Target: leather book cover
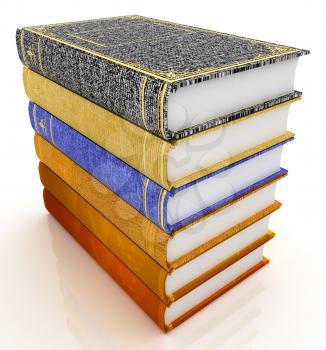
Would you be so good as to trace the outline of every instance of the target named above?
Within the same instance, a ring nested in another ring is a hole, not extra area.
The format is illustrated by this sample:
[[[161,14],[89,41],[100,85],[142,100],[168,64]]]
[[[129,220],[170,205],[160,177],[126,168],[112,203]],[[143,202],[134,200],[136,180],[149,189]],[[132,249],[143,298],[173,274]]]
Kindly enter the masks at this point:
[[[52,144],[58,149],[109,188],[120,197],[166,232],[170,233],[221,207],[234,199],[287,172],[285,169],[281,169],[244,187],[235,192],[230,192],[225,197],[220,199],[172,224],[168,223],[167,213],[168,203],[177,193],[197,184],[211,177],[218,176],[225,172],[253,159],[282,146],[294,139],[293,133],[287,132],[283,135],[275,138],[257,147],[251,149],[252,154],[246,154],[240,159],[196,180],[179,187],[167,190],[93,142],[35,104],[29,103],[30,122],[36,132],[35,143],[41,143],[41,138]]]
[[[262,267],[269,261],[265,258],[252,268],[247,271],[200,303],[195,307],[169,325],[165,325],[164,320],[164,313],[167,305],[160,300],[126,265],[113,254],[83,225],[49,192],[45,188],[44,193],[44,204],[47,209],[58,221],[96,261],[144,311],[164,332],[169,331],[176,327],[207,305]]]
[[[165,291],[165,282],[168,274],[174,272],[171,270],[166,270],[140,248],[133,242],[111,222],[107,219],[76,192],[57,176],[52,172],[41,165],[40,168],[40,175],[41,181],[45,188],[56,198],[84,225],[115,255],[121,260],[163,301],[167,304],[180,298],[210,278],[217,274],[255,249],[264,244],[275,236],[270,230],[265,234],[215,266],[171,294],[167,295]]]
[[[125,16],[85,21],[27,27],[16,30],[16,40],[19,57],[24,65],[143,128],[165,139],[171,139],[184,137],[217,125],[218,121],[214,119],[174,133],[169,127],[167,117],[167,103],[170,93],[187,86],[280,62],[306,55],[309,51],[252,39],[140,16]]]
[[[50,144],[44,141],[42,146],[37,151],[40,161],[40,171],[47,172],[51,169],[53,173],[67,184],[111,222],[123,233],[157,262],[166,270],[174,269],[188,262],[204,252],[208,250],[271,213],[279,208],[281,204],[276,201],[269,206],[240,222],[235,222],[235,226],[223,232],[217,232],[215,237],[187,253],[175,261],[167,262],[167,248],[169,240],[172,240],[185,229],[190,227],[205,220],[208,216],[203,217],[182,229],[175,231],[169,235],[158,227],[102,184],[79,166]],[[277,178],[246,194],[236,199],[225,206],[210,214],[211,215],[223,210],[228,210],[230,206],[235,205],[240,201],[270,185],[281,178]]]
[[[23,68],[23,76],[25,92],[30,100],[92,141],[166,189],[179,186],[202,177],[255,152],[255,149],[243,149],[239,154],[233,154],[227,158],[207,167],[202,168],[175,181],[169,181],[168,176],[168,158],[170,151],[190,139],[194,139],[223,128],[226,132],[228,127],[236,123],[242,122],[252,118],[264,117],[264,113],[277,108],[281,108],[288,104],[301,99],[301,93],[297,91],[253,106],[220,118],[220,124],[213,128],[178,140],[165,140],[154,135],[121,118],[115,114],[27,68]],[[266,148],[266,145],[261,145],[260,149]]]

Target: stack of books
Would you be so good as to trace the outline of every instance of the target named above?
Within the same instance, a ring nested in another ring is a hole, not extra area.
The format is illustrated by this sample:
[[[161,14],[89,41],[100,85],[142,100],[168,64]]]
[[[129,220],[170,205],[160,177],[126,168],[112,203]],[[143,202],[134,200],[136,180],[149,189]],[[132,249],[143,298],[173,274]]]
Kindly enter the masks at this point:
[[[287,175],[287,170],[280,167],[282,147],[295,137],[286,128],[290,105],[301,98],[301,93],[293,89],[296,66],[299,57],[309,51],[139,16],[126,16],[94,20],[23,28],[17,31],[17,44],[19,56],[24,65],[23,74],[24,85],[29,101],[29,117],[35,132],[35,149],[40,160],[39,173],[44,189],[44,202],[47,209],[164,331],[171,330],[268,262],[263,255],[263,245],[275,236],[268,228],[269,216],[281,206],[275,199],[276,182]]]

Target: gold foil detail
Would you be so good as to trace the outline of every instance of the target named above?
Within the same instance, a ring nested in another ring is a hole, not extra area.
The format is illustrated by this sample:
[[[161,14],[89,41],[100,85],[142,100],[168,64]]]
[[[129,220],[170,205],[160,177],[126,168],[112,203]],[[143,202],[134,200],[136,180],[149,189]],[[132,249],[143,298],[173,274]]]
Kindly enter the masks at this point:
[[[39,36],[38,41],[38,57],[40,69],[43,74],[45,74],[44,70],[43,69],[42,59],[41,48],[41,44],[42,38],[43,37]]]
[[[23,29],[22,28],[20,35],[20,40],[22,55],[24,64],[26,65],[24,66],[27,66],[27,62],[26,57],[24,45],[24,35],[25,33]]]
[[[124,19],[140,19],[168,27],[181,28],[186,31],[205,32],[221,35],[228,37],[237,37],[252,43],[259,43],[264,45],[272,52],[269,54],[259,54],[253,59],[237,62],[233,64],[227,64],[223,66],[201,68],[197,70],[188,72],[182,71],[175,71],[151,70],[135,62],[126,62],[115,58],[111,56],[99,53],[95,51],[62,39],[57,38],[54,34],[49,32],[52,26],[47,26],[47,33],[43,32],[43,27],[28,27],[23,29],[25,30],[58,42],[112,62],[139,72],[171,84],[180,80],[188,79],[205,74],[215,73],[237,67],[244,66],[248,64],[253,64],[260,61],[267,60],[294,53],[299,53],[301,50],[294,48],[281,45],[272,44],[266,42],[225,33],[220,33],[215,31],[199,28],[169,22],[145,17],[125,16]],[[105,45],[82,37],[76,34],[78,33],[71,34],[67,33],[69,35],[96,45],[103,46],[107,46]],[[59,25],[66,25],[63,23]]]
[[[147,129],[147,126],[145,116],[145,91],[147,80],[148,79],[147,76],[142,76],[141,80],[140,97],[140,113],[144,128]]]
[[[50,115],[50,132],[51,136],[52,144],[55,145],[53,134],[52,127],[52,123],[53,117],[54,116]]]

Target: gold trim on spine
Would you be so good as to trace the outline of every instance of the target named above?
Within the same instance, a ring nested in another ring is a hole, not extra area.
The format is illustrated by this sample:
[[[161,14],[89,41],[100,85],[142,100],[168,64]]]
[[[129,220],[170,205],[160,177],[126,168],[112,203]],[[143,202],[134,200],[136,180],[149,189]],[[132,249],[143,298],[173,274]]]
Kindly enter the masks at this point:
[[[39,132],[38,130],[36,116],[37,105],[34,103],[33,108],[33,116],[35,128],[36,131]]]
[[[158,198],[157,206],[158,222],[161,226],[163,228],[161,224],[161,218],[162,220],[161,216],[162,214],[161,209],[162,197],[164,190],[165,189],[161,188]]]
[[[40,69],[43,74],[45,74],[43,67],[42,61],[41,48],[41,42],[42,38],[43,37],[39,36],[38,41],[38,56]]]
[[[145,116],[145,90],[148,77],[146,76],[142,76],[141,80],[140,97],[140,113],[144,128],[147,129],[147,126]]]
[[[147,217],[148,217],[147,206],[147,190],[149,182],[149,179],[146,178],[144,182],[143,195],[143,206],[144,212],[146,216]]]
[[[52,127],[52,123],[53,117],[54,116],[50,115],[50,132],[52,143],[54,146],[55,144],[53,134]]]
[[[163,192],[161,197],[160,206],[160,223],[161,227],[165,230],[164,221],[164,204],[167,193],[167,191],[163,189]]]
[[[25,54],[24,41],[24,37],[25,33],[23,29],[22,28],[20,35],[20,42],[22,54],[23,60],[25,65],[27,66],[26,53]]]

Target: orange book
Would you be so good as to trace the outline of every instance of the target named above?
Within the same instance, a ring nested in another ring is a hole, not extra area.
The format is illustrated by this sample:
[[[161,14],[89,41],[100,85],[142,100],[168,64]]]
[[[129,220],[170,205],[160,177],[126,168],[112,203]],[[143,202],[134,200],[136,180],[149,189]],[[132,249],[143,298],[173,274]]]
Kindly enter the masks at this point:
[[[128,294],[148,315],[162,330],[168,331],[174,328],[243,280],[263,266],[269,261],[265,258],[259,256],[262,251],[256,249],[238,261],[228,267],[219,274],[205,283],[213,282],[218,286],[218,275],[223,275],[219,282],[228,281],[204,298],[205,287],[207,292],[210,286],[204,284],[196,288],[179,300],[185,304],[180,306],[180,301],[174,302],[168,305],[158,298],[152,290],[148,287],[120,260],[98,239],[48,191],[44,189],[44,202],[47,209],[68,231],[79,243],[97,262]],[[190,301],[194,296],[202,298],[194,298],[201,301],[195,305]],[[180,314],[180,310],[186,311]]]
[[[177,269],[195,259],[206,252],[251,226],[260,220],[267,217],[282,205],[275,198],[276,183],[279,179],[285,176],[285,174],[260,186],[256,189],[234,200],[222,207],[170,234],[166,233],[98,180],[41,137],[35,137],[35,144],[36,152],[41,162],[39,168],[42,184],[62,202],[64,196],[68,195],[66,187],[73,190],[99,212],[127,237],[161,266],[165,270],[169,272]],[[70,205],[74,205],[78,202],[72,202],[70,197]],[[65,206],[73,213],[73,208]],[[113,250],[112,244],[109,249]],[[88,227],[95,234],[94,230]]]
[[[188,293],[242,258],[255,249],[261,247],[268,241],[274,237],[274,233],[268,230],[268,216],[262,219],[224,241],[187,263],[175,269],[166,270],[141,249],[110,221],[92,206],[88,202],[48,168],[40,162],[40,175],[44,187],[55,197],[116,256],[136,275],[166,304],[179,300]]]

